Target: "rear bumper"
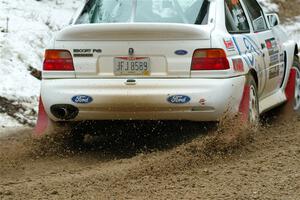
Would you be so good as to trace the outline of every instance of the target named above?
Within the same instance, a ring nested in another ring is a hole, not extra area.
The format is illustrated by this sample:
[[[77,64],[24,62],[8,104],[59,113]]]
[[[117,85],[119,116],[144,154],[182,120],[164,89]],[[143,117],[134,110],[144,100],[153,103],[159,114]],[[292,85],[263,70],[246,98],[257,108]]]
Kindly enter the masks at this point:
[[[77,116],[73,121],[90,120],[180,120],[203,121],[218,121],[221,116],[226,112],[234,113],[238,112],[239,107],[242,97],[245,80],[244,76],[224,79],[136,79],[136,85],[125,85],[126,79],[67,79],[43,80],[41,93],[46,112],[52,120],[59,121],[50,111],[51,106],[59,104],[65,104],[72,105],[78,108],[79,112]],[[174,104],[169,102],[168,98],[174,95],[184,95],[190,98],[190,102]],[[93,101],[87,104],[83,104],[73,103],[72,98],[77,95],[84,95],[92,97]]]

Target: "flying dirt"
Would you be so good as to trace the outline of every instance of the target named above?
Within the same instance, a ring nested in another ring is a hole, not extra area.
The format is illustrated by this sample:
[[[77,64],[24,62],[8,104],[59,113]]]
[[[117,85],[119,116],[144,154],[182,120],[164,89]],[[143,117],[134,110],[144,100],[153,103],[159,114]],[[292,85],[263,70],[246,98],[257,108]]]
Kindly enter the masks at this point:
[[[96,128],[100,133],[94,134],[90,129],[83,129],[90,133],[85,135],[84,141],[79,141],[73,134],[61,133],[34,139],[31,135],[33,130],[28,128],[14,129],[1,129],[2,132],[10,135],[0,138],[0,199],[298,199],[300,195],[300,118],[296,116],[284,121],[280,116],[272,114],[263,121],[262,128],[254,131],[240,127],[233,121],[228,121],[218,126],[214,124],[186,122],[114,122],[104,122]],[[92,123],[86,127],[93,127],[97,125]]]
[[[300,116],[294,116],[286,120],[280,110],[265,115],[259,130],[246,129],[233,120],[223,122],[218,126],[214,124],[186,122],[104,122],[100,124],[88,123],[77,131],[85,134],[84,139],[74,133],[60,132],[39,138],[33,137],[33,128],[0,128],[0,200],[21,199],[119,199],[197,199],[246,200],[250,199],[277,200],[300,200]],[[31,77],[24,81],[24,74],[28,72],[27,63],[39,67],[41,62],[31,63],[32,54],[40,53],[47,40],[49,32],[63,26],[63,17],[57,15],[49,16],[49,13],[69,13],[72,7],[73,1],[65,1],[66,6],[50,1],[25,1],[3,1],[3,16],[10,16],[10,22],[16,22],[17,26],[10,26],[10,36],[2,44],[18,44],[16,49],[11,45],[4,47],[8,52],[4,58],[3,69],[13,74],[12,87],[18,97],[23,89],[23,83],[27,82],[26,94],[36,95],[39,82]],[[36,114],[34,110],[26,112],[34,103],[26,102],[20,105],[3,97],[0,101],[3,111],[20,123],[32,125]],[[273,0],[278,6],[280,19],[289,26],[290,31],[294,31],[298,38],[299,26],[298,28],[299,0]],[[15,69],[25,72],[17,76]],[[47,23],[58,21],[54,27]],[[18,62],[20,58],[25,59],[23,63]],[[20,9],[19,3],[25,6]],[[6,87],[5,81],[0,83]],[[43,19],[47,19],[46,26]],[[35,17],[37,12],[40,17]],[[33,26],[29,22],[34,21]],[[26,26],[24,30],[19,29]]]

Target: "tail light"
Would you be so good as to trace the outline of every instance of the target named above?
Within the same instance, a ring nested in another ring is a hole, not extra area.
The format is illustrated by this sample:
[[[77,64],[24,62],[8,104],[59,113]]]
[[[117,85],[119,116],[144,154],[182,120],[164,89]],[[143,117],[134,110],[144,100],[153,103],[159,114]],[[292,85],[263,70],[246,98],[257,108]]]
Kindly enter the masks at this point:
[[[71,53],[67,50],[46,50],[45,54],[45,58],[43,68],[43,70],[48,71],[74,71],[73,59]]]
[[[199,49],[195,50],[193,55],[192,62],[191,70],[226,70],[230,68],[230,66],[224,50],[222,49]]]

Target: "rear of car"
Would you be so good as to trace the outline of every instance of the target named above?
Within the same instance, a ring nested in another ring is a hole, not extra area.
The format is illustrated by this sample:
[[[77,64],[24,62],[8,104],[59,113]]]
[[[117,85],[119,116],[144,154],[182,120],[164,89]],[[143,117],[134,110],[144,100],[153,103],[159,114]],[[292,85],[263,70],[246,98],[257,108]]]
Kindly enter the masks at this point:
[[[224,49],[211,49],[211,34],[215,27],[215,22],[216,6],[214,1],[200,0],[118,0],[90,0],[85,5],[73,25],[61,31],[56,37],[52,48],[46,51],[43,74],[42,89],[42,99],[48,116],[55,121],[108,120],[174,120],[217,121],[226,111],[237,112],[242,96],[245,80],[244,76],[225,78],[221,76],[232,71]]]

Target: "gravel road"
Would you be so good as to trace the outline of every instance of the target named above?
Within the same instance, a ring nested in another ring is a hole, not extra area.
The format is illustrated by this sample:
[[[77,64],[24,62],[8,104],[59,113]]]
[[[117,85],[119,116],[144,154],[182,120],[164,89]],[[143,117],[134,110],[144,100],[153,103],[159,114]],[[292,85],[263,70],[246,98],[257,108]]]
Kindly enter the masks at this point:
[[[95,136],[89,135],[85,137],[85,142],[79,143],[66,134],[61,133],[36,139],[31,137],[32,128],[0,129],[6,135],[0,138],[0,199],[223,199],[269,199],[296,200],[300,198],[300,118],[296,116],[286,121],[277,116],[264,122],[259,131],[251,131],[238,127],[234,121],[226,122],[218,128],[213,124],[204,124],[183,122],[153,123],[107,123],[102,125],[105,134]]]

